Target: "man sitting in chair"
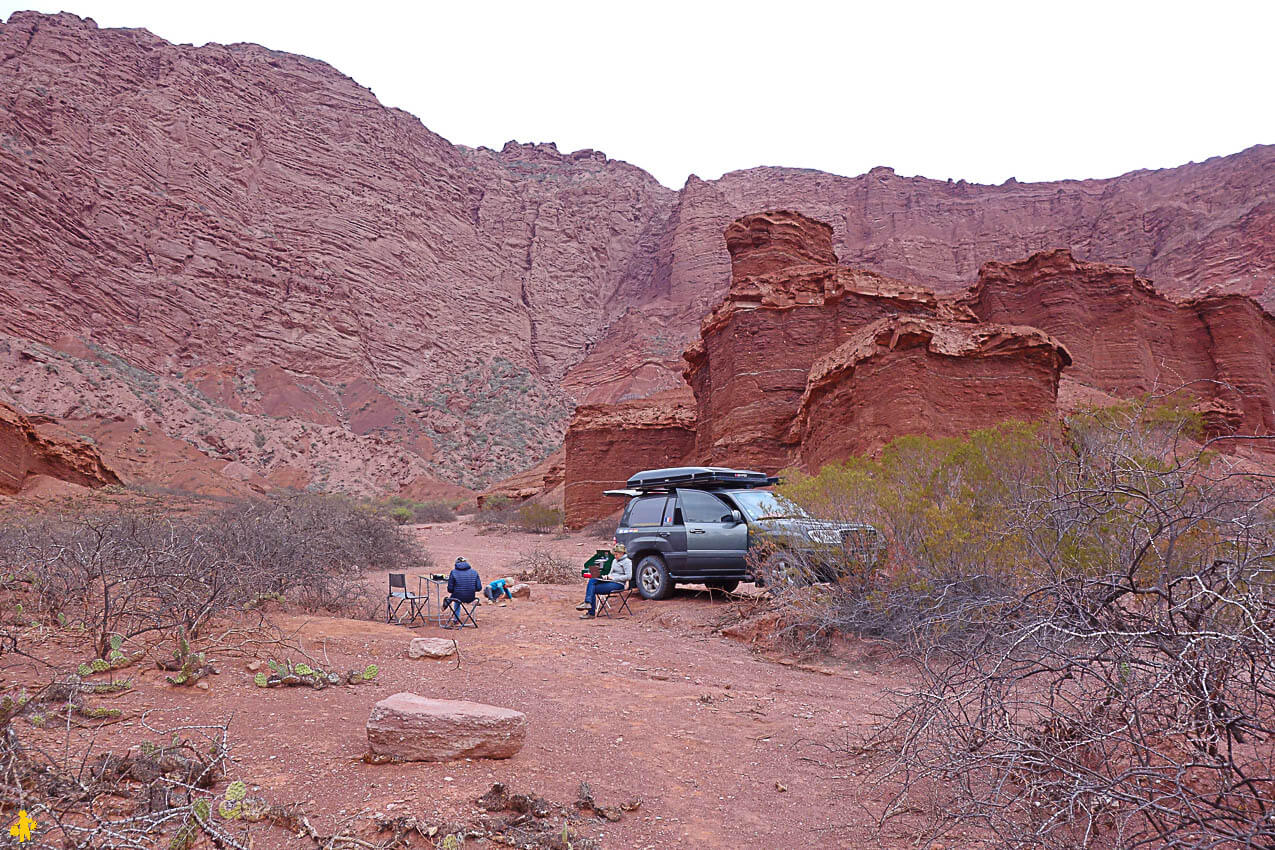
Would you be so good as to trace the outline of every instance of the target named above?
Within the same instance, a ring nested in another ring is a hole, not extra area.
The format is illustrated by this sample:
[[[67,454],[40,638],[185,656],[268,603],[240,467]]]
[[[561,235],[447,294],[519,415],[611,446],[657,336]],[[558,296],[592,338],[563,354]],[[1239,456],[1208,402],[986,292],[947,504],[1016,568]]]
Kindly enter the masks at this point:
[[[585,610],[580,619],[590,619],[596,616],[596,595],[613,593],[624,589],[633,576],[633,569],[631,561],[627,556],[625,546],[617,542],[612,549],[613,559],[608,571],[605,567],[599,570],[603,577],[591,577],[587,583],[585,601],[577,606],[577,610]]]
[[[449,575],[447,584],[448,596],[443,602],[444,607],[451,603],[453,614],[453,621],[443,625],[443,628],[461,628],[460,612],[462,603],[468,604],[473,602],[482,587],[481,580],[477,573],[463,557],[458,557]]]

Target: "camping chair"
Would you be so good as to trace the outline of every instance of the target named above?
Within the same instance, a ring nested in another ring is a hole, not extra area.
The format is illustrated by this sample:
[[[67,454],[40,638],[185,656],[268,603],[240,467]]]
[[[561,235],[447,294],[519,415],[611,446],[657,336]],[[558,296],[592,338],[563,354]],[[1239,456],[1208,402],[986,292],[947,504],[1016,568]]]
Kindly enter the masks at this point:
[[[389,587],[386,599],[387,623],[402,624],[399,612],[403,604],[407,603],[409,607],[409,617],[407,621],[409,625],[418,618],[424,620],[422,606],[428,597],[415,594],[407,590],[405,574],[389,573]]]
[[[459,628],[464,628],[468,625],[474,628],[479,628],[474,615],[480,602],[480,597],[476,596],[474,600],[468,602],[453,600],[450,596],[444,600],[439,624],[453,627],[453,623],[459,622]],[[453,605],[459,601],[460,612],[455,612]]]
[[[612,612],[610,606],[611,597],[616,597],[619,603],[614,616],[620,616],[624,614],[634,615],[628,603],[631,595],[636,592],[636,588],[626,584],[625,588],[607,593],[595,592],[596,610],[596,616],[612,617]]]

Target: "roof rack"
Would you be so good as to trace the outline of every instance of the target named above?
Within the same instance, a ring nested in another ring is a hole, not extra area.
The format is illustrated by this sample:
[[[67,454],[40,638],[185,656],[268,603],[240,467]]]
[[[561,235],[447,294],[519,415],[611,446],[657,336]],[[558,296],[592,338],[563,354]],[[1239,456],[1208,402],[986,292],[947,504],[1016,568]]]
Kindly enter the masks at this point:
[[[698,489],[748,489],[775,485],[779,478],[754,471],[715,467],[682,467],[640,471],[625,482],[628,489],[641,491],[666,490],[678,487]]]

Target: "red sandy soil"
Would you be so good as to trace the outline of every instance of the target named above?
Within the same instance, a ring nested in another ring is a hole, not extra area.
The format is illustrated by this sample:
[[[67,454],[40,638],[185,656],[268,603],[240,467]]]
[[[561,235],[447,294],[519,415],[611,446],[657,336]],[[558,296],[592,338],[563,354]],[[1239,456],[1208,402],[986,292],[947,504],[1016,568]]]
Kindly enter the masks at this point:
[[[161,670],[133,668],[136,689],[114,699],[92,698],[90,702],[123,708],[130,719],[97,731],[96,749],[125,746],[147,738],[138,714],[151,708],[146,722],[158,728],[230,720],[233,764],[228,778],[242,778],[273,803],[304,802],[320,832],[377,811],[415,815],[431,822],[467,820],[477,812],[473,801],[496,781],[568,805],[587,780],[601,806],[641,799],[641,807],[617,822],[584,827],[607,848],[905,847],[909,836],[876,828],[876,793],[860,794],[864,764],[827,748],[855,739],[870,726],[888,688],[902,684],[901,677],[868,662],[776,663],[715,632],[728,613],[728,604],[692,587],[663,602],[635,601],[633,618],[581,620],[573,607],[582,597],[582,586],[533,585],[532,599],[479,607],[480,629],[459,632],[317,616],[279,615],[278,622],[303,638],[308,652],[340,671],[376,662],[381,671],[374,683],[354,687],[261,689],[254,686],[246,657],[222,657],[208,691],[167,685]],[[375,765],[364,763],[366,718],[375,701],[402,690],[437,698],[466,699],[514,708],[528,715],[527,746],[512,759]],[[600,542],[585,536],[486,535],[459,522],[416,530],[441,567],[464,554],[486,580],[505,573],[518,554],[541,545],[581,563]],[[406,646],[414,636],[457,637],[460,660],[409,660]],[[259,825],[255,847],[313,847],[310,841]],[[3,686],[38,682],[36,665],[7,656]],[[58,666],[73,667],[82,650],[58,653]],[[23,736],[62,736],[23,726]],[[55,653],[60,635],[42,646]],[[384,588],[383,574],[368,579]],[[471,839],[465,846],[494,846]]]

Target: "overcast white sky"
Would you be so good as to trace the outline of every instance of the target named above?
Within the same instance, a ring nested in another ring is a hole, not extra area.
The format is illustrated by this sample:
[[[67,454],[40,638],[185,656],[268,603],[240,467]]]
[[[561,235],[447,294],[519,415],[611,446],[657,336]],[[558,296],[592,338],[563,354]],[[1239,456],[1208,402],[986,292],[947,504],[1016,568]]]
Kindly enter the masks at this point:
[[[83,0],[34,3],[41,11],[69,10],[110,27],[144,27],[174,43],[251,42],[324,60],[373,90],[383,103],[412,112],[434,131],[459,144],[499,147],[507,140],[554,141],[564,151],[592,147],[645,168],[670,187],[680,187],[690,173],[711,179],[726,171],[760,165],[810,167],[852,176],[880,164],[902,173],[989,183],[1111,176],[1133,169],[1173,166],[1275,140],[1275,2],[974,2],[963,0],[940,2],[803,3],[790,0],[715,2],[572,2],[322,3]],[[31,6],[0,3],[0,14]]]

